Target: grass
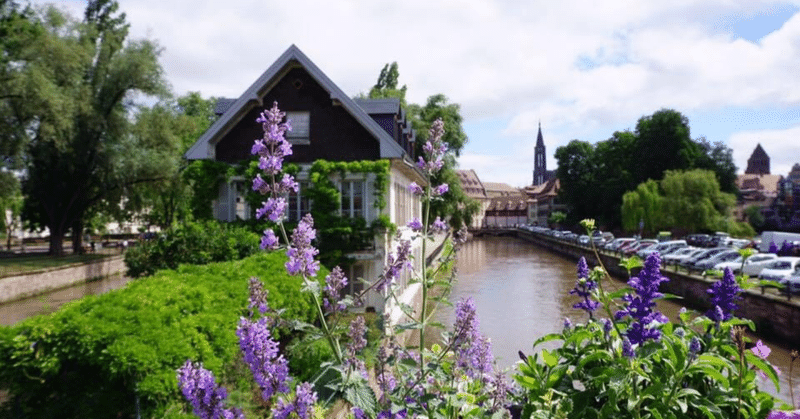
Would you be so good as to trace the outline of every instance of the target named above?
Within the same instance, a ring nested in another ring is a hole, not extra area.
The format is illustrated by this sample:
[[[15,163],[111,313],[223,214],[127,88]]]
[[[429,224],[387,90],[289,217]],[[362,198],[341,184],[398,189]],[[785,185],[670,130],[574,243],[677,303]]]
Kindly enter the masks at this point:
[[[67,255],[60,257],[56,257],[45,255],[24,256],[14,257],[0,258],[0,277],[9,276],[46,269],[60,267],[77,263],[86,263],[102,259],[109,256],[101,254],[84,254],[82,255]]]

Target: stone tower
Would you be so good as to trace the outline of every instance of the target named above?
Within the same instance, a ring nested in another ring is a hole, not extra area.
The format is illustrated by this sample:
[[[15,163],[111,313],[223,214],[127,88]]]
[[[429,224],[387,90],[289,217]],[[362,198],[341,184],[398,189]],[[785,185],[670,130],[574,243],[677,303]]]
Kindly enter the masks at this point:
[[[770,159],[759,143],[748,160],[747,169],[745,170],[745,174],[770,174]]]
[[[534,156],[535,160],[534,164],[533,179],[532,185],[534,186],[542,184],[548,181],[548,174],[546,168],[546,152],[541,129],[541,122],[539,126]]]

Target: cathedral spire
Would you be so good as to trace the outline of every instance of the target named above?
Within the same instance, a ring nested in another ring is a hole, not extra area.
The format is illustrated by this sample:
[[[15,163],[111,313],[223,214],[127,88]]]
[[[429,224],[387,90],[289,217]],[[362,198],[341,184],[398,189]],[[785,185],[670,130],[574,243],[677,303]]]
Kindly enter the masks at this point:
[[[547,181],[546,158],[546,152],[541,127],[541,121],[539,121],[539,127],[537,136],[537,140],[534,152],[534,163],[533,180],[532,185],[539,185],[544,183]]]

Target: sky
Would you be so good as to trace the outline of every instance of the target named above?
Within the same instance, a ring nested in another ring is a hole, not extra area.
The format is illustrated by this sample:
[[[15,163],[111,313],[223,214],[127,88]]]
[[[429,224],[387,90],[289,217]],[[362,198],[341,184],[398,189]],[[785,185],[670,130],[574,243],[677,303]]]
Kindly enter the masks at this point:
[[[593,143],[607,139],[616,131],[634,130],[638,119],[665,107],[677,110],[689,119],[692,137],[724,142],[733,149],[734,162],[743,174],[749,156],[759,142],[771,159],[771,173],[786,175],[794,163],[800,162],[800,0],[785,2],[762,0],[583,1],[457,0],[343,0],[339,1],[295,0],[289,1],[123,0],[120,5],[131,25],[130,37],[155,39],[163,49],[160,62],[176,96],[197,90],[205,97],[237,97],[292,44],[296,45],[349,96],[370,90],[385,63],[399,62],[399,84],[408,86],[407,101],[423,104],[428,96],[441,93],[460,106],[468,141],[458,161],[461,169],[475,169],[482,181],[501,182],[520,187],[531,184],[535,141],[540,122],[548,157],[547,169],[556,169],[555,150],[575,138]],[[81,17],[85,1],[62,0],[54,3]]]

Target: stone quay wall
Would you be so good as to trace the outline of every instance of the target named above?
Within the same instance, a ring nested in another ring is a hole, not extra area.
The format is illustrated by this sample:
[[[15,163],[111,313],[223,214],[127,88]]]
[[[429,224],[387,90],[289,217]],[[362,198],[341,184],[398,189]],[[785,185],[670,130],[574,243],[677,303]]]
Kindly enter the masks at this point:
[[[94,262],[50,269],[12,276],[0,278],[0,304],[38,295],[59,289],[120,273],[125,271],[124,256],[114,256]]]
[[[800,298],[787,299],[786,296],[763,292],[760,288],[752,288],[741,292],[742,299],[738,303],[739,307],[735,312],[737,317],[753,320],[757,335],[794,346],[800,346]],[[677,272],[671,268],[661,270],[662,274],[671,280],[661,284],[661,291],[682,297],[678,304],[703,312],[711,308],[707,291],[716,280],[683,272]],[[548,250],[576,260],[584,256],[591,267],[598,264],[594,252],[589,248],[523,230],[517,230],[517,236]],[[600,258],[611,275],[618,279],[628,278],[627,270],[619,266],[620,256],[599,251]]]

